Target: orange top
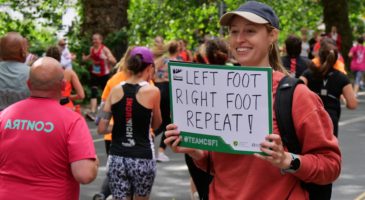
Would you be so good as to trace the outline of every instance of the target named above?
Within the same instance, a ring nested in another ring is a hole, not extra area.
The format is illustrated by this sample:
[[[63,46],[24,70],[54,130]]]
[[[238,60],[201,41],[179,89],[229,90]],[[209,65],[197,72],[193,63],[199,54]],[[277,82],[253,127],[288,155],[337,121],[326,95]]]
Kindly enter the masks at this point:
[[[65,81],[65,86],[63,90],[61,92],[62,98],[66,98],[70,97],[72,89],[72,86],[71,81]],[[74,109],[74,105],[71,99],[70,98],[68,103],[63,105],[64,106],[73,110]]]
[[[333,68],[341,72],[346,75],[347,75],[347,73],[345,69],[345,65],[343,61],[340,60],[342,59],[337,59],[336,63],[334,64]],[[315,66],[319,67],[320,65],[320,59],[317,57],[316,57],[312,59],[312,61],[315,65]]]
[[[71,95],[72,87],[71,81],[65,81],[65,87],[61,92],[62,97],[69,97]]]
[[[104,89],[101,97],[102,101],[106,101],[106,100],[109,95],[112,88],[123,81],[127,80],[130,77],[123,71],[122,71],[115,74],[108,80],[106,85]]]

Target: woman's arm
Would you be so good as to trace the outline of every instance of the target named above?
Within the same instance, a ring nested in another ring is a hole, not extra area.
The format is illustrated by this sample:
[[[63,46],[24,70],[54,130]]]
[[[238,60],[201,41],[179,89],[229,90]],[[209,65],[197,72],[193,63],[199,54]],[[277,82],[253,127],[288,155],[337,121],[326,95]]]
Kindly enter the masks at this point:
[[[90,46],[89,53],[88,55],[83,54],[82,56],[82,60],[85,61],[89,61],[90,59],[90,57],[92,49]]]
[[[348,109],[356,109],[356,108],[358,104],[358,102],[354,92],[351,84],[348,84],[344,87],[343,88],[342,93],[346,101],[346,105]]]
[[[308,81],[306,77],[302,76],[300,76],[299,79],[301,79],[304,83],[305,84],[307,85],[308,83]]]
[[[116,63],[116,59],[115,58],[109,49],[106,47],[104,51],[105,51],[105,54],[109,63],[112,65],[114,65]]]
[[[101,118],[99,123],[98,124],[98,131],[97,129],[98,134],[106,134],[112,132],[112,126],[109,125],[112,116],[111,109],[111,99],[113,94],[113,90],[110,95],[108,97],[106,101],[103,109],[100,114],[100,118]]]
[[[73,100],[81,100],[85,98],[85,95],[83,87],[80,82],[78,77],[76,73],[72,70],[71,77],[71,83],[76,92],[76,94],[70,95],[70,99]]]
[[[154,103],[153,102],[152,115],[152,120],[151,125],[153,130],[158,129],[162,122],[162,120],[160,108],[160,92],[158,88],[154,87],[154,91],[153,89],[154,94],[152,98],[151,99]]]
[[[350,59],[353,55],[352,52],[349,52],[348,56]]]

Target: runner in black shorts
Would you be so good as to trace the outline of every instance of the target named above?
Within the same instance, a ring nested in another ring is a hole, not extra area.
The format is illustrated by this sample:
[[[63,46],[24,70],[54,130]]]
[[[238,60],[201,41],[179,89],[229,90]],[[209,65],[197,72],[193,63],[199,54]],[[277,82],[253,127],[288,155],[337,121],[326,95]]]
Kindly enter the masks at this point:
[[[92,64],[90,68],[91,78],[91,96],[90,105],[91,111],[87,115],[90,119],[95,120],[95,116],[97,105],[98,89],[103,90],[109,78],[110,70],[112,65],[116,64],[116,60],[111,52],[108,47],[105,46],[102,42],[102,38],[101,34],[95,33],[92,38],[93,45],[90,49],[89,55],[83,55],[83,61],[92,61]]]

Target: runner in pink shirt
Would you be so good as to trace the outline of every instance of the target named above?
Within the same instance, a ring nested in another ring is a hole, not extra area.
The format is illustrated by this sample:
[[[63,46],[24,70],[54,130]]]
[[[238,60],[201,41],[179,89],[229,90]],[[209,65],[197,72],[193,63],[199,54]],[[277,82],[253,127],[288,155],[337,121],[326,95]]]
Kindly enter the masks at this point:
[[[92,182],[97,174],[98,161],[90,132],[83,117],[59,104],[59,100],[63,84],[64,86],[62,66],[54,58],[44,57],[35,62],[31,68],[28,84],[31,92],[31,97],[10,106],[0,113],[0,199],[55,200],[79,200],[79,183],[84,184]]]
[[[363,80],[363,74],[365,70],[365,46],[363,45],[364,41],[364,39],[363,37],[359,37],[357,40],[357,44],[351,48],[349,53],[348,56],[351,57],[351,66],[350,68],[351,70],[354,74],[355,79],[354,80],[354,91],[357,96],[362,80]]]

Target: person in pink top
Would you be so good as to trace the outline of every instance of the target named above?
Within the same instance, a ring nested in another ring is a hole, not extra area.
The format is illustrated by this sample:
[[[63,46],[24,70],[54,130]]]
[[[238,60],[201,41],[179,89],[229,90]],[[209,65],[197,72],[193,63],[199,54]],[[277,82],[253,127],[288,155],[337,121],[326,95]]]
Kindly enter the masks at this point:
[[[363,73],[365,70],[365,46],[363,45],[364,41],[364,39],[363,37],[359,37],[357,40],[357,44],[351,48],[350,52],[349,52],[348,56],[352,58],[351,63],[351,70],[354,74],[355,78],[354,83],[354,93],[357,94],[359,90],[361,82],[363,78]]]
[[[0,113],[0,199],[55,200],[79,200],[79,184],[88,184],[96,178],[98,165],[98,161],[91,135],[85,120],[82,116],[60,105],[61,89],[64,84],[63,70],[59,62],[49,57],[45,57],[36,61],[31,68],[28,83],[31,92],[31,96],[8,107]]]
[[[209,189],[209,200],[244,200],[249,199],[302,200],[309,199],[309,193],[301,186],[301,182],[311,182],[317,184],[329,184],[338,178],[341,168],[341,157],[338,142],[333,133],[331,120],[318,96],[312,92],[304,85],[297,85],[293,97],[292,116],[296,132],[302,151],[300,155],[289,152],[283,145],[275,116],[273,120],[273,133],[268,135],[260,145],[260,150],[266,154],[243,155],[214,152],[178,146],[181,139],[178,124],[171,124],[167,126],[165,143],[171,147],[174,152],[189,154],[201,169],[207,170],[209,165],[210,173],[214,176]],[[241,66],[271,66],[273,70],[272,79],[273,102],[275,102],[276,92],[279,82],[287,73],[281,64],[278,50],[277,41],[279,33],[279,20],[272,8],[264,4],[254,1],[248,1],[235,11],[226,13],[220,20],[220,24],[229,28],[229,43],[231,52],[233,56]],[[273,117],[276,111],[273,109]]]

